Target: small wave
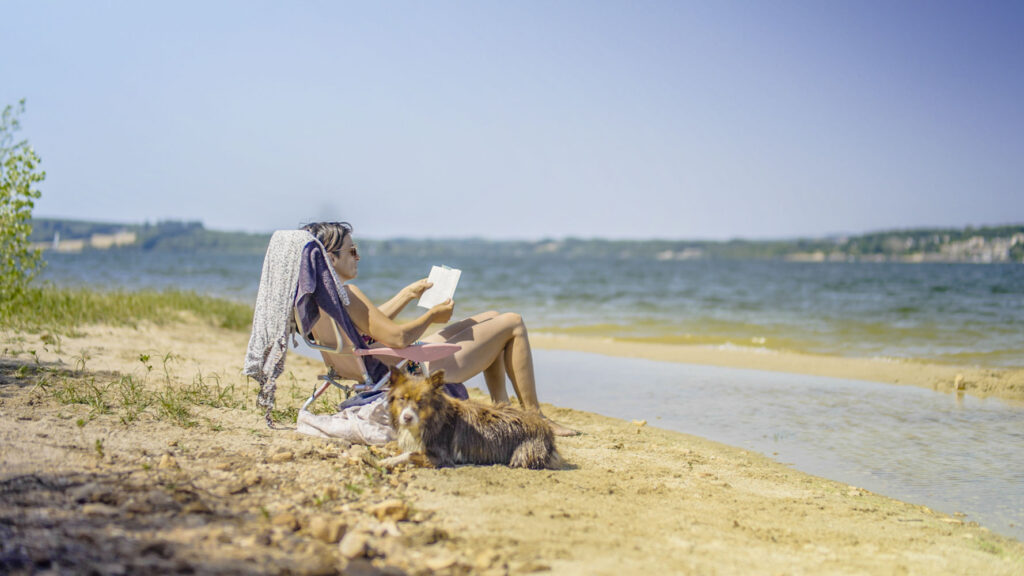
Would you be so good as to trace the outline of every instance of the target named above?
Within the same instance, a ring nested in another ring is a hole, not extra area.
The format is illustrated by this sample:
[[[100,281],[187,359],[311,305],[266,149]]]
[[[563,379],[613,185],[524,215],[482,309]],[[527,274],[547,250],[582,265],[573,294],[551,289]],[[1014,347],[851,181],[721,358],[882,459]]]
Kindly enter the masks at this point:
[[[709,346],[710,348],[723,351],[737,351],[758,354],[776,355],[780,352],[768,348],[742,345],[738,345],[731,342],[724,342],[726,343]]]

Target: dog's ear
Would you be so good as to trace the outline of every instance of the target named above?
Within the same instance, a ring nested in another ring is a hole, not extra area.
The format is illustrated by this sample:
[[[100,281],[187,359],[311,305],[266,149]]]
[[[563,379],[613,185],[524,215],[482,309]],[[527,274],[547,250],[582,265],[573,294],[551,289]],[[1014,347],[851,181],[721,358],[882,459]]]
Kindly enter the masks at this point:
[[[429,382],[433,388],[438,388],[442,386],[445,382],[445,372],[442,368],[436,371],[431,373],[428,379],[428,383]]]
[[[390,387],[393,388],[407,380],[408,376],[406,371],[400,368],[394,367],[390,367],[390,375],[389,379]]]

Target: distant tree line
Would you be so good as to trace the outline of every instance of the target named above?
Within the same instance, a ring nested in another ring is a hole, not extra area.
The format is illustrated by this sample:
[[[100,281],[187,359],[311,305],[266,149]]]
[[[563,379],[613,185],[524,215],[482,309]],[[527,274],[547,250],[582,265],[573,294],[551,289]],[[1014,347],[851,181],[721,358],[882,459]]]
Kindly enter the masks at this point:
[[[1024,225],[952,229],[917,229],[876,232],[856,236],[809,239],[704,241],[688,240],[619,240],[574,238],[531,241],[496,241],[477,238],[461,239],[416,239],[360,240],[360,248],[367,254],[439,258],[447,255],[505,257],[549,255],[553,257],[588,258],[606,258],[610,257],[676,260],[682,259],[779,260],[802,254],[821,254],[848,260],[890,258],[897,259],[916,254],[938,254],[952,245],[978,239],[1005,244],[1013,261],[1020,262],[1024,259]],[[266,249],[271,234],[215,231],[206,229],[199,221],[165,221],[141,224],[122,224],[39,218],[32,221],[32,242],[48,242],[57,232],[62,239],[88,238],[93,234],[114,234],[118,232],[134,232],[138,238],[134,244],[111,249],[131,250],[215,251],[230,253],[262,254]],[[1012,245],[1015,236],[1019,241]]]

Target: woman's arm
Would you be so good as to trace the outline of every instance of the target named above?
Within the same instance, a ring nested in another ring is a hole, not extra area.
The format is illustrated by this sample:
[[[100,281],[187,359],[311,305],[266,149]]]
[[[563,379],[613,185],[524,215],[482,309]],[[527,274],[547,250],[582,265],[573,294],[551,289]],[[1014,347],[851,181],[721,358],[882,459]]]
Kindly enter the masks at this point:
[[[381,312],[389,318],[393,320],[410,302],[420,297],[424,291],[431,287],[433,284],[426,279],[421,279],[407,286],[398,292],[392,299],[378,307]]]
[[[436,306],[414,320],[400,324],[395,322],[376,306],[354,285],[347,284],[346,288],[351,298],[347,310],[353,322],[360,331],[387,346],[400,348],[409,346],[419,339],[431,323],[447,323],[452,315],[454,304],[451,300]]]

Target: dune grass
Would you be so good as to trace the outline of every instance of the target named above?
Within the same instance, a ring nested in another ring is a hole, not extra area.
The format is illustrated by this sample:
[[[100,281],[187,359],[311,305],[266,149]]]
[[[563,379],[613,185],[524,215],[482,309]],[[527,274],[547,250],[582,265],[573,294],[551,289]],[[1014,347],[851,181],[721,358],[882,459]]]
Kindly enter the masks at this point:
[[[237,389],[234,383],[222,384],[218,376],[196,373],[188,384],[181,383],[177,376],[168,375],[165,382],[152,382],[153,374],[148,371],[144,374],[95,373],[82,370],[70,370],[49,366],[5,362],[0,364],[0,379],[31,386],[39,399],[50,398],[62,405],[81,405],[88,408],[87,415],[78,421],[78,427],[85,427],[95,416],[114,415],[125,425],[131,424],[147,413],[155,419],[169,421],[186,428],[200,424],[194,409],[205,407],[246,410],[254,406],[255,392]],[[140,356],[140,362],[145,364],[147,360]]]
[[[74,334],[78,327],[90,324],[105,324],[119,326],[134,326],[140,322],[146,321],[161,325],[185,318],[207,322],[214,326],[235,330],[249,330],[252,320],[252,307],[242,303],[201,295],[191,291],[170,290],[164,291],[147,290],[137,291],[102,291],[86,288],[69,288],[44,286],[31,289],[16,302],[11,303],[0,311],[0,326],[21,331],[36,332],[51,332],[55,334]]]
[[[71,356],[65,368],[43,364],[25,336],[35,333],[51,351],[61,355],[63,338],[80,336],[80,327],[94,324],[134,327],[143,322],[165,325],[177,322],[203,322],[222,328],[247,332],[251,327],[253,311],[250,305],[184,291],[106,291],[84,288],[59,288],[47,285],[27,292],[21,300],[0,308],[0,328],[14,333],[2,351],[12,362],[0,362],[0,380],[8,376],[13,380],[31,379],[44,395],[63,405],[83,405],[88,407],[88,418],[82,418],[82,426],[98,415],[115,415],[127,426],[145,414],[186,427],[197,426],[196,410],[204,407],[247,410],[255,408],[255,388],[238,387],[231,381],[222,384],[220,375],[198,372],[183,380],[172,367],[180,358],[172,352],[162,356],[139,353],[137,369],[132,374],[98,373],[89,369],[90,355],[87,349]],[[310,392],[291,376],[279,386],[279,403],[273,414],[276,421],[295,421],[298,409]],[[311,407],[314,413],[329,411],[334,402],[344,399],[338,397]],[[28,362],[17,358],[28,354]]]

